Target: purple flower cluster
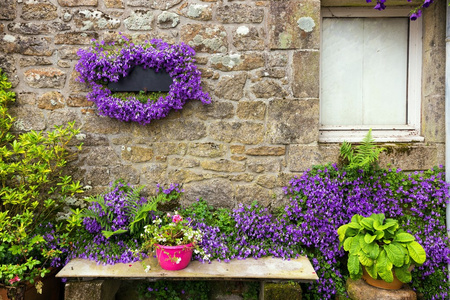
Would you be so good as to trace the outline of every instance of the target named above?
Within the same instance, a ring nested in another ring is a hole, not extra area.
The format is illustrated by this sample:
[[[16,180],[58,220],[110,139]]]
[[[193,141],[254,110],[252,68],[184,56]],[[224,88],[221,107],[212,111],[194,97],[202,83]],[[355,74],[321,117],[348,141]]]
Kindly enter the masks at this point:
[[[410,20],[414,21],[421,17],[423,8],[427,8],[435,1],[433,0],[423,0],[423,3],[411,11],[409,16]],[[374,9],[381,11],[385,9],[386,7],[385,2],[386,4],[386,0],[377,0],[377,2],[375,6],[374,5]],[[371,3],[373,1],[371,0],[366,0],[367,3]],[[408,0],[406,1],[410,2],[413,0]]]
[[[286,259],[296,257],[301,253],[298,246],[301,238],[300,233],[296,225],[290,224],[284,219],[278,218],[269,213],[267,208],[263,208],[254,202],[252,205],[245,205],[240,204],[238,208],[232,211],[229,216],[234,228],[231,232],[222,232],[219,226],[213,224],[209,225],[201,222],[195,224],[195,229],[200,229],[203,234],[202,241],[199,245],[211,259],[222,260],[226,262],[232,259],[245,259],[251,257],[256,259],[265,256],[279,257]],[[201,256],[194,256],[194,258],[202,261]]]
[[[105,45],[104,41],[93,41],[93,46],[88,50],[80,49],[77,53],[80,59],[75,68],[80,74],[79,80],[88,84],[93,89],[87,96],[88,100],[95,102],[100,114],[126,122],[130,121],[148,125],[152,120],[165,118],[172,109],[181,110],[187,100],[197,99],[206,104],[210,102],[210,96],[201,89],[201,72],[196,68],[194,57],[195,53],[193,49],[184,43],[170,46],[162,41],[155,39],[138,45],[127,41],[119,51],[110,50],[113,45]],[[164,69],[172,77],[173,81],[167,96],[161,97],[155,102],[142,103],[134,97],[130,97],[126,102],[113,96],[110,90],[104,86],[109,82],[116,82],[122,77],[126,77],[134,66],[141,66],[145,69],[150,68],[157,70]]]
[[[432,284],[430,275],[440,269],[445,269],[450,260],[450,242],[446,234],[445,221],[445,207],[449,197],[448,186],[445,182],[443,169],[439,169],[416,173],[407,175],[399,170],[382,170],[364,174],[363,172],[347,174],[345,170],[339,170],[335,165],[310,170],[299,178],[292,179],[289,187],[284,190],[291,198],[290,204],[286,206],[285,217],[295,224],[299,224],[299,235],[301,244],[315,251],[322,260],[312,260],[320,279],[315,288],[319,294],[330,296],[337,293],[337,286],[344,286],[343,274],[347,273],[345,264],[340,263],[345,254],[343,249],[339,250],[339,243],[336,230],[340,226],[348,222],[354,214],[368,216],[374,213],[384,213],[388,217],[397,218],[404,229],[414,234],[418,241],[424,248],[427,254],[427,260],[425,264],[414,271],[412,286],[419,291]],[[447,295],[450,290],[448,278],[444,276],[440,281],[439,293]],[[335,281],[331,280],[330,273],[336,274]],[[434,298],[431,293],[427,297]]]

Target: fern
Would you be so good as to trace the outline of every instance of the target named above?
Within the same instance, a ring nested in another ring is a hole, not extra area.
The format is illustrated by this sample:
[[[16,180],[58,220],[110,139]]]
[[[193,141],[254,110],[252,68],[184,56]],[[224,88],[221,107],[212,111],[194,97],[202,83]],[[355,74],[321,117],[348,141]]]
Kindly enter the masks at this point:
[[[353,170],[361,170],[366,171],[372,168],[378,167],[377,162],[379,159],[379,155],[386,149],[376,145],[373,138],[372,139],[371,128],[367,134],[362,141],[360,145],[355,146],[354,149],[350,143],[344,141],[340,149],[340,154],[343,159],[347,162],[347,168]]]

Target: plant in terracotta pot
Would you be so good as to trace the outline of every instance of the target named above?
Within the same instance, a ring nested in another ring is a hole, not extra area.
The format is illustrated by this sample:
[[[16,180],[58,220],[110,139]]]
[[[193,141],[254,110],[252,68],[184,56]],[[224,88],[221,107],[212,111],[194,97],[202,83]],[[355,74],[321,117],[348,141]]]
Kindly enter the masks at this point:
[[[192,257],[193,251],[202,252],[198,245],[202,238],[202,234],[200,230],[195,230],[190,226],[190,222],[176,212],[174,215],[167,214],[161,218],[157,216],[152,221],[152,223],[145,226],[143,236],[144,241],[142,249],[149,251],[154,249],[159,263],[162,268],[168,270],[180,270],[187,267]]]
[[[424,263],[426,259],[426,253],[422,246],[416,241],[414,236],[401,229],[397,220],[388,218],[386,220],[384,214],[376,214],[366,217],[356,214],[352,218],[350,223],[340,226],[337,231],[340,243],[340,247],[344,246],[344,250],[349,252],[348,261],[348,270],[352,279],[358,279],[362,277],[370,284],[375,285],[377,283],[370,279],[380,279],[385,282],[390,283],[397,282],[392,286],[380,286],[389,289],[399,289],[403,284],[411,281],[411,270],[413,265],[420,265]],[[367,273],[365,277],[362,273]]]

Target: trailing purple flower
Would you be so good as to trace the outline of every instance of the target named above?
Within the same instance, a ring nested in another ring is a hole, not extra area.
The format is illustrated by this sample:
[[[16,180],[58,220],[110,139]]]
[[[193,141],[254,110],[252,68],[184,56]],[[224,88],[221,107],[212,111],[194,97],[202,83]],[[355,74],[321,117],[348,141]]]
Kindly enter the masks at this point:
[[[196,67],[194,58],[195,52],[192,48],[183,43],[176,45],[169,45],[161,40],[154,39],[140,44],[135,44],[128,41],[119,48],[112,44],[106,45],[104,41],[99,42],[94,40],[92,46],[89,50],[81,49],[76,53],[81,57],[75,68],[80,74],[79,81],[88,84],[93,90],[87,94],[87,99],[96,103],[99,113],[126,122],[136,122],[143,125],[149,123],[153,120],[166,117],[171,110],[180,110],[188,100],[198,100],[207,105],[211,100],[208,94],[204,92],[201,86],[201,73]],[[107,82],[117,82],[122,77],[126,77],[134,66],[141,66],[145,69],[150,68],[157,71],[164,69],[174,80],[166,97],[161,96],[155,101],[142,102],[131,96],[126,101],[114,96],[106,86]]]

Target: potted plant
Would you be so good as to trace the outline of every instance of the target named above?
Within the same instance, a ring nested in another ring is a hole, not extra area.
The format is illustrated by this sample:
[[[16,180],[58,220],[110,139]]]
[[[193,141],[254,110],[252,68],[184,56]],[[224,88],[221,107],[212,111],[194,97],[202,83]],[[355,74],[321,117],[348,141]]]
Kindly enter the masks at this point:
[[[142,246],[144,250],[156,249],[156,256],[161,267],[166,270],[180,270],[186,268],[191,260],[194,249],[201,252],[201,249],[199,249],[198,244],[201,240],[202,234],[200,230],[194,230],[191,226],[190,222],[186,220],[176,212],[173,216],[168,214],[161,219],[158,215],[153,219],[152,223],[145,226],[143,236],[144,242]]]
[[[352,279],[358,279],[363,276],[367,283],[376,286],[383,281],[387,283],[393,283],[393,285],[389,285],[377,286],[388,289],[397,289],[401,288],[403,284],[411,281],[411,271],[413,265],[420,265],[424,263],[426,259],[426,253],[422,246],[416,241],[414,236],[401,229],[397,220],[388,218],[386,220],[384,214],[376,214],[366,217],[356,214],[352,218],[350,223],[340,226],[337,231],[340,243],[340,249],[343,245],[345,251],[349,251],[348,262],[348,270]]]

